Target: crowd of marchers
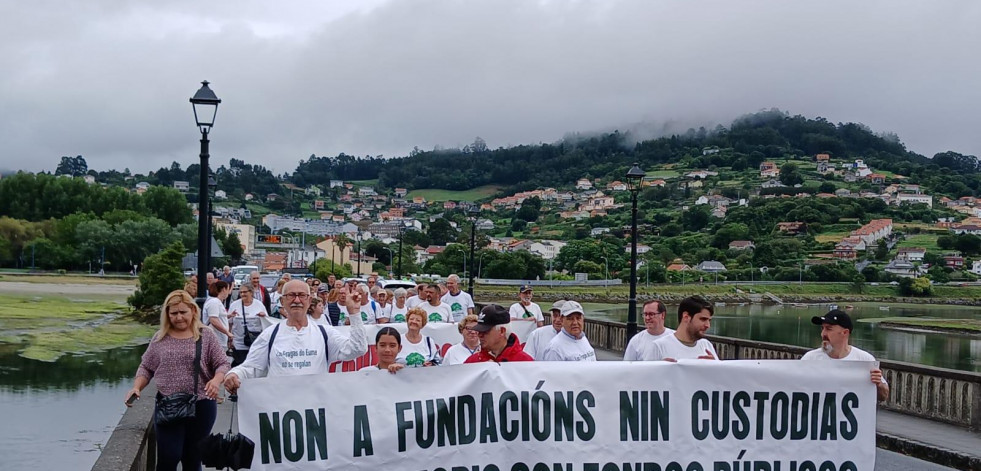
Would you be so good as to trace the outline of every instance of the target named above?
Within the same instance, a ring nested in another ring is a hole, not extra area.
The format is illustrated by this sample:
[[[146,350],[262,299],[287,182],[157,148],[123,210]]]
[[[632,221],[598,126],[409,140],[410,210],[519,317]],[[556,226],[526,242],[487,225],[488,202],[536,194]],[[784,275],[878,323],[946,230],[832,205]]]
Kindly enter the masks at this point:
[[[157,409],[168,395],[188,393],[197,397],[194,417],[179,422],[155,423],[158,455],[157,469],[201,469],[201,451],[196,444],[210,434],[223,388],[234,398],[242,379],[328,373],[330,363],[360,358],[368,352],[369,340],[365,324],[405,324],[405,334],[392,327],[379,328],[374,338],[378,363],[364,368],[394,373],[406,368],[485,362],[538,361],[597,361],[596,354],[585,334],[585,309],[575,300],[559,300],[550,305],[551,323],[545,326],[542,308],[533,301],[533,288],[529,285],[520,286],[517,300],[508,308],[495,304],[486,305],[478,312],[471,296],[461,289],[459,276],[451,275],[442,283],[419,283],[413,287],[388,290],[379,286],[377,274],[370,275],[363,284],[356,280],[293,279],[287,274],[270,290],[260,284],[258,271],[240,285],[238,299],[230,301],[234,281],[207,273],[208,294],[202,310],[195,304],[196,279],[168,295],[161,310],[160,327],[144,354],[126,402],[130,406],[152,379],[157,384]],[[678,329],[666,328],[667,306],[655,299],[643,304],[644,330],[629,339],[623,361],[721,360],[711,342],[705,337],[711,326],[714,306],[695,295],[681,301],[677,310]],[[872,355],[850,344],[852,321],[846,312],[835,310],[811,319],[820,329],[821,347],[806,353],[801,360],[876,361]],[[440,346],[422,331],[428,323],[455,323],[463,340],[442,352]],[[879,401],[889,397],[889,387],[877,366],[870,370],[870,381],[876,385]],[[517,322],[534,322],[537,326],[522,343],[510,327]],[[275,359],[290,357],[303,351],[304,362],[282,362]],[[282,319],[264,328],[263,316]]]

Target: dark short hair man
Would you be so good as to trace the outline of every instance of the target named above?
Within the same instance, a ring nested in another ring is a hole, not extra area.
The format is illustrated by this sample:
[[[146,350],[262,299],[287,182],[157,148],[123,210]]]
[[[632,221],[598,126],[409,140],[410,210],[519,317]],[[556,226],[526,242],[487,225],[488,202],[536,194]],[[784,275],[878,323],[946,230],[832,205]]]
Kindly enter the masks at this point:
[[[821,326],[822,347],[808,352],[803,355],[802,360],[835,360],[876,362],[870,373],[871,382],[876,385],[878,400],[883,401],[889,398],[889,386],[878,367],[877,361],[873,355],[850,344],[850,334],[853,328],[852,319],[842,310],[833,310],[822,316],[816,316],[812,318],[812,323]]]
[[[643,356],[643,360],[653,360],[676,361],[682,359],[695,359],[718,360],[718,356],[711,342],[703,337],[710,327],[713,310],[712,305],[700,297],[692,296],[681,301],[678,310],[679,325],[674,334],[665,336],[655,341],[648,349]]]
[[[674,333],[674,330],[665,327],[666,312],[666,306],[660,300],[652,300],[647,302],[643,306],[643,318],[646,328],[645,330],[638,333],[630,339],[626,348],[623,359],[625,361],[635,361],[642,360],[644,353],[654,342],[663,337]]]
[[[470,328],[478,333],[480,345],[480,350],[469,357],[464,363],[522,361],[533,361],[534,359],[522,350],[522,346],[516,334],[510,332],[509,324],[512,320],[508,310],[496,304],[491,304],[484,307],[479,314],[477,323]]]

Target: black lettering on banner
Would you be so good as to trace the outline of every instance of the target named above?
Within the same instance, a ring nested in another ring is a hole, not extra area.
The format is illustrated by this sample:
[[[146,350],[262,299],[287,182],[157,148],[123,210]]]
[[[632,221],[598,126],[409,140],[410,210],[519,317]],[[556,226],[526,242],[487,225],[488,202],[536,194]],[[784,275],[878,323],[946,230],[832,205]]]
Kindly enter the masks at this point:
[[[499,419],[501,431],[501,438],[506,441],[512,441],[517,438],[519,432],[518,423],[518,419],[508,420],[508,410],[517,412],[519,408],[518,399],[517,395],[511,391],[507,391],[500,396],[498,405]],[[486,400],[490,393],[485,393],[485,400],[481,403],[490,405],[490,401]]]
[[[481,403],[480,443],[496,443],[498,440],[498,428],[495,419],[493,393],[486,392],[481,395]],[[504,413],[502,410],[501,415],[501,427],[504,428]],[[504,436],[503,430],[501,435]]]
[[[692,433],[694,438],[698,440],[703,440],[707,438],[710,431],[710,425],[708,419],[699,420],[699,411],[708,411],[710,407],[708,403],[709,400],[708,395],[705,391],[697,391],[692,395],[691,410]]]
[[[750,395],[744,391],[738,391],[733,397],[732,406],[733,404],[733,411],[736,417],[732,424],[732,433],[733,437],[742,440],[748,437],[750,430],[750,424],[749,419],[745,411],[745,407],[749,407],[751,402]]]
[[[816,440],[818,435],[818,426],[821,421],[819,418],[819,411],[821,404],[821,393],[814,392],[811,401],[810,439],[812,440]]]
[[[417,425],[415,432],[417,445],[422,449],[426,449],[433,445],[435,438],[435,416],[434,405],[432,401],[426,401],[425,410],[425,417],[422,415],[424,414],[422,401],[413,401],[413,407],[415,419]]]
[[[457,445],[455,422],[453,415],[453,411],[455,408],[456,397],[450,397],[448,405],[445,399],[440,398],[436,399],[437,417],[438,441],[437,439],[438,446],[444,446],[448,443],[450,445]]]
[[[717,391],[713,391],[712,396],[712,422],[713,420],[712,430],[713,436],[718,440],[723,440],[729,435],[730,399],[730,391],[721,392]]]
[[[319,408],[316,412],[311,409],[306,409],[305,414],[306,418],[305,423],[307,447],[307,457],[308,461],[313,461],[317,459],[324,460],[328,459],[327,446],[327,428],[325,408]]]
[[[756,403],[756,439],[761,440],[763,439],[765,419],[765,409],[764,404],[769,398],[769,393],[760,391],[753,394],[753,397]]]
[[[521,441],[528,441],[530,436],[530,393],[527,391],[522,391],[520,395],[521,401],[520,405],[521,429]]]
[[[800,392],[794,392],[791,396],[791,421],[790,440],[804,440],[807,436],[808,426],[809,397],[806,393]]]
[[[822,409],[819,440],[837,440],[838,436],[837,429],[837,410],[836,393],[828,393],[825,397]]]
[[[789,398],[785,392],[778,392],[773,395],[771,403],[770,414],[770,434],[774,439],[781,440],[787,435],[789,418]]]
[[[859,407],[859,401],[858,397],[855,393],[849,392],[843,397],[841,406],[842,408],[842,413],[845,419],[841,424],[840,434],[844,440],[853,440],[856,436],[858,432],[857,420],[852,410]]]
[[[547,393],[539,390],[532,394],[531,401],[531,413],[530,411],[532,425],[531,427],[534,438],[539,441],[545,441],[550,437],[552,424],[551,417],[551,399]]]
[[[459,432],[459,444],[464,445],[473,443],[476,438],[477,432],[477,427],[476,404],[473,396],[465,395],[457,398],[457,428]]]
[[[557,391],[554,393],[555,415],[555,429],[556,441],[563,441],[563,435],[570,441],[574,441],[573,429],[574,423],[574,406],[573,391],[567,391],[563,396],[563,392]]]
[[[283,432],[284,454],[287,460],[291,462],[297,462],[303,457],[303,418],[300,413],[294,410],[289,410],[283,416]]]
[[[353,456],[357,457],[364,456],[373,456],[373,447],[370,428],[367,411],[365,405],[357,405],[354,410],[354,443]]]
[[[259,413],[259,426],[260,440],[261,460],[264,465],[270,463],[270,452],[272,455],[272,460],[276,463],[281,463],[282,459],[282,452],[280,422],[280,416],[279,412],[273,412],[271,419],[267,413]]]
[[[399,402],[395,404],[398,435],[398,451],[403,452],[407,450],[406,436],[408,429],[414,428],[411,420],[405,420],[405,414],[412,406],[410,402]]]
[[[669,391],[620,391],[620,431],[621,441],[655,441],[660,440],[663,432],[663,440],[668,440],[669,398]]]
[[[580,440],[587,441],[591,440],[595,434],[595,422],[589,409],[595,406],[595,397],[588,391],[580,391],[576,397],[576,407],[577,411],[582,418],[576,425],[576,430],[577,436]]]

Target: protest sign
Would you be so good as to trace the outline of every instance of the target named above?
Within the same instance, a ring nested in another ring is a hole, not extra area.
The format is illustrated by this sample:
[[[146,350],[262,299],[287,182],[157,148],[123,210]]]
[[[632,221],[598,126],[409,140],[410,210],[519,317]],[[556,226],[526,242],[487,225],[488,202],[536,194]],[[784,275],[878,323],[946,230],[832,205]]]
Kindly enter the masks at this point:
[[[580,471],[722,471],[763,470],[776,471],[873,470],[875,454],[875,388],[869,379],[870,362],[738,361],[695,361],[678,362],[605,362],[583,363],[538,362],[444,366],[403,370],[394,375],[381,370],[246,380],[240,390],[239,429],[257,444],[252,469],[281,470],[322,469],[381,469],[449,471],[524,471],[547,470]]]

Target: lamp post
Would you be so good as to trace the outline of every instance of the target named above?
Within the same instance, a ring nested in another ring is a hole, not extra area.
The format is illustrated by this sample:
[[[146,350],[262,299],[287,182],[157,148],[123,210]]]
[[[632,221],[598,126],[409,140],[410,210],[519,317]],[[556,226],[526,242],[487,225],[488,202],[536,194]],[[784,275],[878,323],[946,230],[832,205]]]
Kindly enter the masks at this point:
[[[607,295],[609,295],[608,283],[609,277],[608,260],[606,256],[604,256],[600,257],[604,260],[605,272],[604,281],[604,285],[606,292]]]
[[[394,264],[394,251],[390,248],[386,246],[382,248],[385,248],[390,254],[390,260],[389,269],[391,272],[391,268]]]
[[[478,261],[477,276],[479,277],[482,267],[482,260],[484,256],[488,252],[484,251],[480,254]]]
[[[404,222],[400,222],[398,227],[399,245],[399,253],[397,273],[397,276],[400,280],[402,277],[402,269],[403,247],[403,239],[406,228]]]
[[[360,278],[361,276],[361,267],[363,259],[363,256],[361,252],[361,246],[362,234],[360,230],[356,234],[357,240],[358,265],[357,272],[357,277]]]
[[[210,219],[208,187],[209,179],[209,141],[208,136],[215,120],[218,105],[221,101],[209,87],[209,81],[203,81],[201,87],[190,100],[194,113],[196,124],[201,132],[200,147],[199,197],[198,260],[198,278],[197,297],[196,301],[202,309],[207,296],[207,283],[205,275],[207,271],[210,253],[209,229]]]
[[[638,195],[645,173],[641,170],[636,162],[629,170],[626,175],[626,180],[631,196],[631,255],[630,278],[630,287],[628,305],[628,314],[626,330],[627,339],[632,338],[637,332],[637,301],[636,297],[637,279],[637,205]]]
[[[466,266],[467,268],[467,256],[466,251],[464,247],[460,245],[448,245],[447,250],[451,248],[459,248],[461,251],[463,255],[463,273],[465,277],[467,273]]]
[[[470,258],[471,272],[469,273],[468,292],[472,298],[474,289],[474,282],[475,280],[473,271],[474,263],[473,265],[475,250],[475,238],[476,226],[479,215],[479,207],[474,204],[470,207],[469,212],[471,223],[470,252]]]

